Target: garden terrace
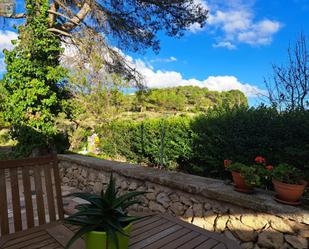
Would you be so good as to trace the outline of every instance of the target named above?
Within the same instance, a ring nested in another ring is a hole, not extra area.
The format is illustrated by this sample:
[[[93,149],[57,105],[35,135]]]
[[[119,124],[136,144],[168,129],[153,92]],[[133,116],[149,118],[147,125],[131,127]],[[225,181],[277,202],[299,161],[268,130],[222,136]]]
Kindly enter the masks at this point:
[[[143,199],[144,206],[136,206],[134,210],[142,212],[151,211],[162,213],[168,213],[207,230],[222,233],[227,237],[236,241],[244,248],[308,248],[309,228],[309,209],[308,204],[296,207],[279,204],[273,200],[274,193],[260,190],[251,195],[243,194],[235,192],[232,186],[223,181],[175,172],[154,169],[131,164],[100,159],[78,155],[59,155],[60,173],[64,187],[68,189],[72,188],[81,190],[99,192],[103,184],[107,184],[110,174],[113,173],[121,192],[131,190],[147,191],[148,193]]]
[[[76,223],[68,224],[63,222],[64,214],[58,163],[58,158],[52,155],[44,157],[1,161],[0,170],[0,193],[2,200],[0,207],[0,248],[5,249],[20,249],[31,248],[54,249],[67,248],[67,243],[73,235],[79,228]],[[129,248],[132,249],[146,248],[150,249],[159,248],[166,248],[170,249],[177,248],[189,249],[193,248],[208,249],[240,249],[239,245],[235,242],[221,234],[210,232],[171,216],[167,214],[152,214],[152,215],[142,218],[144,219],[133,222],[129,242]],[[69,248],[76,249],[85,249],[85,242],[82,237]],[[71,203],[78,201],[81,204],[80,199],[74,199]],[[145,215],[145,213],[137,215]],[[67,201],[71,198],[66,198]]]

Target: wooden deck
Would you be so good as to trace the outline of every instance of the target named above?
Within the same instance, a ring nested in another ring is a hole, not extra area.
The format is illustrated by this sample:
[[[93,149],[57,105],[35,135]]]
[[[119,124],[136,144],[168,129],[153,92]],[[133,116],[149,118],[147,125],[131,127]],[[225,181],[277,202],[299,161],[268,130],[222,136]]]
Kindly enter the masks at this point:
[[[132,249],[172,249],[176,248],[181,249],[241,249],[235,242],[228,239],[222,235],[205,231],[205,230],[187,223],[175,218],[165,215],[156,215],[144,219],[134,223],[132,232],[130,237],[129,248]],[[37,249],[41,248],[48,249],[63,249],[67,242],[72,236],[74,231],[79,228],[68,225],[64,225],[60,223],[54,223],[52,224],[44,225],[21,232],[6,236],[0,238],[0,249]],[[70,249],[85,249],[84,241],[80,238]]]

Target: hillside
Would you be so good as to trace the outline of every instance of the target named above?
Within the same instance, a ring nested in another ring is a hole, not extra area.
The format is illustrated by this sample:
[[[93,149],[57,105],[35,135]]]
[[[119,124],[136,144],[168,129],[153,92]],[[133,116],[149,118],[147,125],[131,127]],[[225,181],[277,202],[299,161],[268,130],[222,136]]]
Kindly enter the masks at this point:
[[[129,99],[132,111],[167,111],[194,112],[206,111],[210,108],[217,106],[227,106],[231,107],[237,105],[249,105],[246,96],[240,91],[236,90],[226,91],[224,92],[210,91],[206,88],[202,88],[194,86],[179,86],[181,87],[176,87],[160,89],[150,89],[147,91],[138,91],[134,94],[125,96],[125,98]]]

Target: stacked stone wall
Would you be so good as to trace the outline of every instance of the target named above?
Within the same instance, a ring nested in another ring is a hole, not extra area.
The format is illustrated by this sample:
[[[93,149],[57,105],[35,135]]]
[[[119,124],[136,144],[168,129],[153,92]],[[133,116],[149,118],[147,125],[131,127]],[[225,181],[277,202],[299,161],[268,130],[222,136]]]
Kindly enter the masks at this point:
[[[238,242],[242,248],[251,249],[267,248],[280,249],[307,249],[309,240],[309,210],[305,207],[294,207],[278,204],[273,199],[273,193],[258,190],[255,194],[251,195],[236,193],[231,186],[226,184],[222,181],[174,172],[170,172],[129,164],[97,159],[75,155],[59,155],[60,170],[63,184],[83,191],[100,192],[103,186],[108,183],[112,171],[120,192],[135,191],[145,191],[149,192],[142,198],[143,205],[133,207],[136,212],[150,212],[168,213],[207,230],[223,234],[227,237]]]

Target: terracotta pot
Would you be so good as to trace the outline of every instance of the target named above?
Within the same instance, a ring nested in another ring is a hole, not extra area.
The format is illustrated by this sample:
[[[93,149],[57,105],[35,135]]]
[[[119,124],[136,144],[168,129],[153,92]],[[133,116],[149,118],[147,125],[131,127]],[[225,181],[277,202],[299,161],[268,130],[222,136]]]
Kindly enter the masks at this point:
[[[245,181],[244,177],[241,176],[239,172],[233,171],[231,171],[234,183],[235,190],[239,192],[250,193],[253,191],[253,186],[248,185]]]
[[[272,183],[273,181],[274,188],[277,194],[277,198],[288,203],[294,204],[292,203],[298,203],[300,198],[304,192],[305,189],[307,185],[307,183],[306,181],[302,181],[301,184],[289,184],[281,182],[277,180],[273,179]]]

